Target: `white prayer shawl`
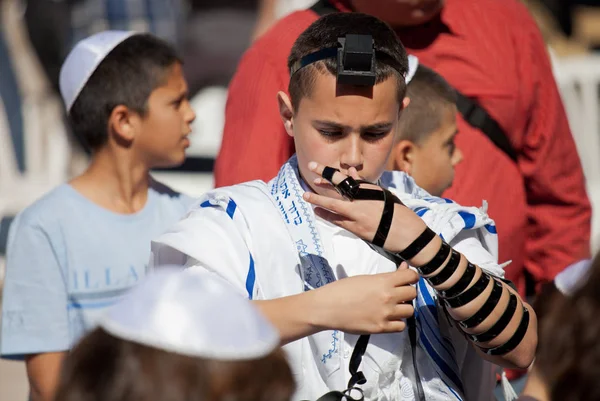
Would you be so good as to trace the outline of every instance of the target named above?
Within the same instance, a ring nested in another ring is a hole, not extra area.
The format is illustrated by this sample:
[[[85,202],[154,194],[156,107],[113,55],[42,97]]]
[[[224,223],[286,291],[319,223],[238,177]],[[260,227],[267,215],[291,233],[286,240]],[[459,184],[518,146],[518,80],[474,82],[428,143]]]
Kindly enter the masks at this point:
[[[278,176],[268,184],[256,181],[214,190],[206,194],[182,221],[152,243],[151,267],[174,263],[191,268],[205,268],[223,277],[252,299],[271,299],[291,295],[335,281],[335,273],[326,262],[321,236],[327,234],[317,228],[316,219],[311,206],[302,200],[303,190],[298,179],[296,158],[292,157],[282,168]],[[459,332],[452,327],[437,303],[435,292],[421,279],[416,304],[417,330],[417,367],[427,400],[492,400],[494,384],[492,366],[480,358]],[[454,247],[490,273],[502,277],[504,272],[497,264],[497,242],[494,223],[482,209],[462,207],[453,202],[433,197],[415,185],[411,178],[402,173],[385,173],[381,183],[396,194],[405,204],[419,214],[428,225]],[[295,400],[315,400],[329,390],[345,390],[349,378],[347,357],[359,337],[335,331],[324,331],[285,346],[297,385]],[[361,367],[368,381],[363,387],[367,400],[415,400],[413,389],[414,373],[410,341],[406,332],[371,336]],[[376,263],[390,271],[394,269],[393,263],[378,255],[381,260]],[[356,245],[364,243],[356,237]],[[431,324],[432,317],[438,321]]]

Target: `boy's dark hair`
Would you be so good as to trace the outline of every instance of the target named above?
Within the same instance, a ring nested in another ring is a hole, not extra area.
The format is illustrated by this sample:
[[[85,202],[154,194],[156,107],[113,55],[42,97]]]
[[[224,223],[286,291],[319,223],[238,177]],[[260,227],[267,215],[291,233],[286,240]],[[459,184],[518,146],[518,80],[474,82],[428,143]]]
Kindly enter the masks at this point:
[[[295,386],[291,371],[282,350],[279,349],[260,359],[239,361],[222,361],[189,356],[173,353],[117,338],[99,328],[86,335],[68,356],[63,364],[59,385],[55,399],[62,401],[224,401],[228,400],[249,401],[289,401],[294,391]]]
[[[408,140],[415,143],[422,143],[429,135],[438,130],[441,126],[444,113],[449,106],[456,105],[457,99],[457,95],[455,89],[440,75],[433,70],[423,65],[419,65],[412,79],[409,83],[407,89],[407,95],[410,99],[410,104],[402,113],[400,120],[400,139]]]
[[[372,36],[375,50],[385,53],[390,56],[383,59],[377,58],[375,67],[376,77],[376,83],[383,82],[391,76],[396,76],[399,102],[403,100],[406,89],[404,77],[408,68],[407,55],[405,49],[392,29],[384,22],[372,16],[355,12],[351,13],[334,13],[323,16],[308,27],[298,38],[295,42],[288,58],[288,71],[298,61],[307,55],[322,49],[338,46],[338,38],[343,37],[347,34],[367,34]],[[297,71],[290,79],[288,89],[293,107],[297,109],[301,99],[310,95],[315,81],[317,72],[323,74],[327,72],[333,75],[337,74],[337,60],[332,58],[316,62]]]
[[[538,320],[539,339],[534,369],[538,371],[546,387],[552,401],[600,400],[600,344],[598,340],[600,336],[600,281],[600,253],[592,263],[587,277],[583,278],[578,289],[568,297],[556,290],[543,299],[545,309]]]
[[[69,113],[70,120],[74,134],[89,150],[96,150],[107,142],[108,136],[108,120],[114,108],[119,105],[124,105],[143,116],[147,111],[147,102],[152,91],[163,84],[168,70],[177,62],[182,62],[176,52],[168,43],[149,34],[137,34],[126,39],[112,50],[98,66],[89,79],[76,99]]]

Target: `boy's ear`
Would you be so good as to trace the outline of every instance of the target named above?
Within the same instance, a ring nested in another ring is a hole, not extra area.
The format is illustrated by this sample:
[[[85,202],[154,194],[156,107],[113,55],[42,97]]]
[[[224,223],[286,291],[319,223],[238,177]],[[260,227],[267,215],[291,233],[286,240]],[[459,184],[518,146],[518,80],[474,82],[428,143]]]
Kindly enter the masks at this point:
[[[136,129],[139,124],[139,117],[137,113],[133,113],[129,108],[123,105],[117,105],[112,111],[109,117],[108,123],[109,135],[114,135],[116,141],[125,146],[129,146],[133,141],[136,135],[137,129]]]
[[[403,110],[408,106],[410,102],[410,98],[405,96],[402,102],[400,110],[402,111]]]
[[[280,115],[287,133],[290,137],[294,137],[293,128],[293,110],[290,98],[285,92],[279,91],[277,97],[279,108]]]
[[[412,172],[416,149],[416,145],[412,142],[408,140],[400,140],[394,147],[392,152],[392,156],[394,161],[394,169],[402,171],[410,175]]]

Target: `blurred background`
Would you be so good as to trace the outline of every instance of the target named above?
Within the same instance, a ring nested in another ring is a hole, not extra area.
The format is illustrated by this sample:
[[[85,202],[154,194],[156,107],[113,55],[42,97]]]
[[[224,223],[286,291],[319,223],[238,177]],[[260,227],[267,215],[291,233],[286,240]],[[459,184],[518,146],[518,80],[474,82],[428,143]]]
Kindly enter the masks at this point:
[[[311,6],[310,0],[0,0],[0,303],[6,239],[11,219],[20,211],[48,191],[84,169],[88,158],[77,142],[70,136],[57,90],[60,65],[74,43],[90,34],[110,28],[149,31],[176,45],[185,60],[185,72],[190,88],[191,102],[197,114],[186,163],[177,169],[154,172],[157,178],[178,190],[191,195],[199,195],[213,187],[212,170],[220,146],[228,84],[244,51],[254,39],[277,19],[294,10]],[[524,0],[538,23],[548,45],[555,72],[586,176],[589,195],[594,207],[592,230],[593,252],[600,246],[600,52],[600,0]],[[25,400],[28,392],[23,363],[0,360],[0,401]]]

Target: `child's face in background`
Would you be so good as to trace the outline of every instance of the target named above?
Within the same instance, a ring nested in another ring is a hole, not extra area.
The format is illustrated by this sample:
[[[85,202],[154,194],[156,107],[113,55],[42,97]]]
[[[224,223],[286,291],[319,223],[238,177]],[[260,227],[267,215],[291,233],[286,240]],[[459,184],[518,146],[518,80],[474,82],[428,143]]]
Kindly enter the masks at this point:
[[[404,156],[407,162],[403,164],[396,161],[395,168],[402,170],[412,176],[417,184],[434,196],[441,196],[443,192],[451,186],[454,178],[454,168],[462,159],[462,153],[456,146],[454,140],[457,133],[456,116],[457,111],[455,106],[444,108],[444,114],[441,125],[437,130],[429,135],[425,140],[418,144],[411,143],[412,146],[408,154]],[[396,146],[402,146],[402,141]]]
[[[141,119],[139,138],[135,140],[135,145],[140,151],[140,157],[144,158],[149,168],[156,167],[169,167],[179,165],[185,161],[186,151],[190,144],[188,136],[191,132],[191,124],[195,118],[195,114],[188,100],[188,88],[180,63],[176,63],[167,73],[163,85],[155,89],[149,97],[147,114]]]

